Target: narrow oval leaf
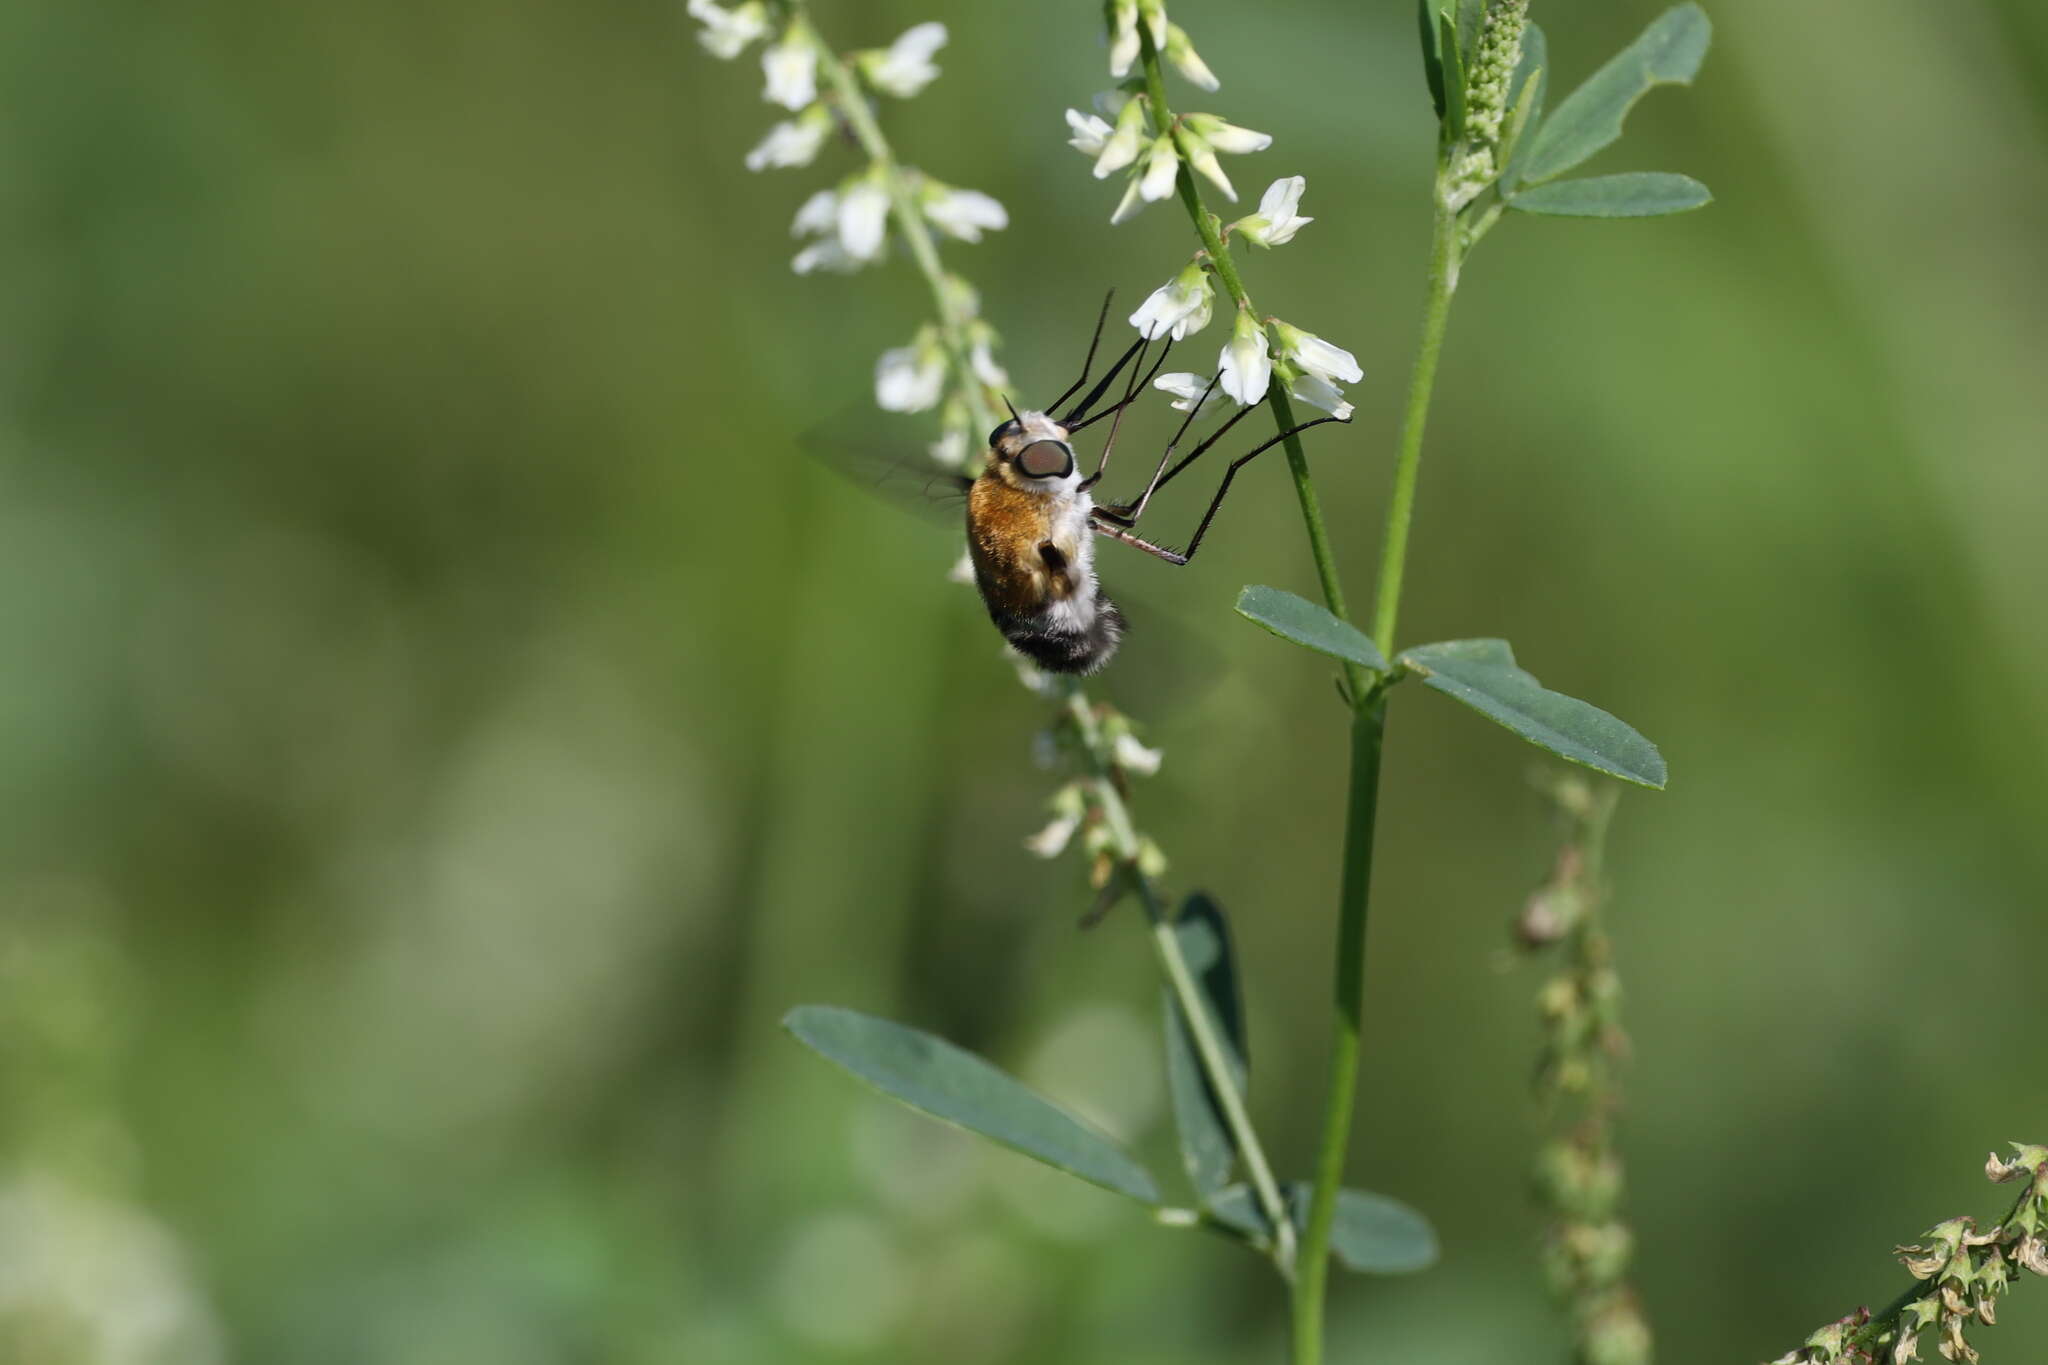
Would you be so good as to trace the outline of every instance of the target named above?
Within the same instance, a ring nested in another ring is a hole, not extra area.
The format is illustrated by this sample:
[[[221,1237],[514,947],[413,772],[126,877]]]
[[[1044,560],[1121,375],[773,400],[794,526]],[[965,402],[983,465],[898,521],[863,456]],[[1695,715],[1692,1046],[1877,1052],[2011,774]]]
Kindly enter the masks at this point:
[[[1238,1154],[1223,1108],[1202,1065],[1193,1035],[1171,990],[1164,992],[1165,1031],[1169,1087],[1184,1163],[1198,1195],[1205,1201],[1228,1183]],[[1240,1097],[1247,1092],[1248,1069],[1241,995],[1227,923],[1219,906],[1199,892],[1187,899],[1172,927],[1225,1053],[1231,1081]]]
[[[1267,586],[1248,586],[1242,590],[1235,609],[1242,615],[1275,634],[1312,650],[1382,671],[1388,668],[1384,657],[1370,638],[1323,608],[1291,593]]]
[[[1589,704],[1542,687],[1534,677],[1517,666],[1510,646],[1501,639],[1476,639],[1420,646],[1405,652],[1401,660],[1429,686],[1468,705],[1531,742],[1571,761],[1647,787],[1662,789],[1668,780],[1665,762],[1654,745],[1622,721]]]
[[[1637,172],[1558,181],[1514,192],[1507,199],[1508,206],[1522,212],[1548,215],[1609,218],[1631,218],[1669,215],[1697,209],[1713,201],[1711,192],[1702,183],[1681,174]]]
[[[1442,120],[1445,110],[1445,94],[1442,62],[1438,47],[1437,11],[1433,0],[1418,0],[1418,18],[1422,53],[1426,78],[1437,117]]]
[[[1534,134],[1530,154],[1522,169],[1525,184],[1552,179],[1581,163],[1619,138],[1625,117],[1638,99],[1659,84],[1691,84],[1711,42],[1711,22],[1698,4],[1682,4],[1662,15],[1634,42],[1564,100]]]
[[[1514,93],[1504,144],[1507,160],[1501,183],[1504,189],[1519,184],[1529,151],[1535,140],[1534,133],[1542,120],[1549,78],[1547,39],[1539,25],[1531,23],[1525,27],[1522,56],[1512,86]]]
[[[1440,14],[1438,18],[1439,28],[1439,50],[1443,65],[1443,79],[1446,101],[1443,125],[1446,136],[1454,139],[1463,135],[1467,111],[1465,66],[1460,47],[1455,18],[1449,14]]]
[[[1214,1193],[1207,1201],[1208,1212],[1219,1222],[1254,1241],[1261,1241],[1270,1237],[1270,1228],[1253,1193],[1246,1184],[1233,1184]]]
[[[1387,1196],[1345,1188],[1339,1189],[1330,1245],[1340,1264],[1354,1272],[1372,1274],[1399,1274],[1417,1272],[1434,1264],[1439,1255],[1439,1242],[1426,1217],[1410,1207]],[[1290,1218],[1304,1233],[1313,1189],[1305,1182],[1291,1182],[1287,1189]]]
[[[1160,1195],[1151,1175],[1117,1144],[981,1058],[928,1033],[844,1008],[808,1004],[789,1011],[782,1023],[800,1042],[895,1100],[1089,1182],[1146,1203],[1157,1204]]]
[[[1469,67],[1476,54],[1485,11],[1487,7],[1487,0],[1458,0],[1456,7],[1456,27],[1463,66]]]

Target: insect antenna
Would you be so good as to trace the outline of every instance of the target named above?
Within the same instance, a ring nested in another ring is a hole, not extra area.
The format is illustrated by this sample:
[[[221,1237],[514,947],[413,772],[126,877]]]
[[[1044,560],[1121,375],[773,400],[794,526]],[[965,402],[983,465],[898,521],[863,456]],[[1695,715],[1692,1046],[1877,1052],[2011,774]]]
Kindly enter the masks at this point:
[[[1011,419],[1014,421],[1020,420],[1016,409],[1007,395],[1002,395],[1002,401],[1006,409],[1009,411]]]
[[[1080,376],[1058,397],[1046,406],[1046,411],[1055,411],[1086,383],[1093,362],[1115,291],[1112,287],[1105,296],[1084,362]]]
[[[1118,412],[1136,400],[1156,376],[1170,352],[1174,343],[1170,338],[1141,381],[1133,373],[1133,381],[1124,398],[1117,405],[1078,422],[1071,419],[1063,419],[1061,424],[1067,427],[1070,433],[1084,429],[1095,421]]]

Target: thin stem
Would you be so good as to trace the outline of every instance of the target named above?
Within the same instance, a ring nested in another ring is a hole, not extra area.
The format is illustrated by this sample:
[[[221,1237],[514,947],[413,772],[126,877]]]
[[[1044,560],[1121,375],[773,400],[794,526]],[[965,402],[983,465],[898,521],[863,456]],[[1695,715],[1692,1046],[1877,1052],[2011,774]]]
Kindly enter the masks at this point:
[[[1397,645],[1395,636],[1425,428],[1461,256],[1458,216],[1443,205],[1443,195],[1439,191],[1428,283],[1428,293],[1422,336],[1413,369],[1392,493],[1389,505],[1375,607],[1373,638],[1388,657],[1394,657]]]
[[[1352,1124],[1363,1019],[1366,929],[1385,715],[1384,693],[1376,691],[1353,715],[1351,773],[1340,900],[1332,1047],[1329,1058],[1325,1114],[1293,1305],[1293,1359],[1296,1365],[1317,1365],[1322,1359],[1322,1334],[1329,1245]]]
[[[913,187],[880,127],[854,74],[828,46],[815,38],[819,72],[834,93],[838,110],[871,163],[890,200],[894,221],[933,297],[942,343],[966,394],[976,430],[988,430],[997,423],[994,409],[974,369],[967,316],[959,294],[942,266],[930,229],[914,198]],[[791,13],[800,11],[802,5],[791,3]]]
[[[1278,1185],[1229,1066],[1212,1014],[1202,999],[1176,933],[1154,884],[1139,866],[1140,839],[1102,756],[1103,746],[1095,713],[1077,683],[1066,683],[1067,708],[1079,732],[1096,787],[1095,798],[1108,827],[1119,863],[1125,868],[1145,912],[1160,965],[1193,1038],[1200,1064],[1219,1103],[1262,1209],[1274,1231],[1270,1252],[1282,1276],[1292,1280],[1295,1261],[1295,1238]]]
[[[1183,153],[1176,177],[1177,192],[1210,260],[1214,273],[1237,308],[1256,316],[1256,311],[1221,232],[1220,221],[1206,209],[1166,96],[1159,55],[1146,25],[1139,25],[1146,90],[1156,127],[1163,132],[1172,130]],[[1298,436],[1288,436],[1283,442],[1325,602],[1334,615],[1348,620],[1346,602],[1333,548],[1326,529],[1305,451]],[[1277,429],[1284,432],[1296,425],[1290,398],[1277,375],[1268,394]],[[1353,697],[1363,697],[1370,680],[1361,666],[1346,663],[1346,674]]]

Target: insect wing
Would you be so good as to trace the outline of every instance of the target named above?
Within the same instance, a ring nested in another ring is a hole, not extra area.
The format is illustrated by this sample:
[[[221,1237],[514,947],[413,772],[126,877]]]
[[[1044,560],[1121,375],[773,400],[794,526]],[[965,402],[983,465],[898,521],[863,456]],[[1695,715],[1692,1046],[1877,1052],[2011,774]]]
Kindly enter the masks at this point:
[[[846,435],[859,427],[852,421],[824,423],[798,437],[798,446],[811,458],[862,491],[926,523],[958,529],[964,516],[964,498],[973,481],[967,475],[943,468],[925,454],[905,455],[902,447]]]

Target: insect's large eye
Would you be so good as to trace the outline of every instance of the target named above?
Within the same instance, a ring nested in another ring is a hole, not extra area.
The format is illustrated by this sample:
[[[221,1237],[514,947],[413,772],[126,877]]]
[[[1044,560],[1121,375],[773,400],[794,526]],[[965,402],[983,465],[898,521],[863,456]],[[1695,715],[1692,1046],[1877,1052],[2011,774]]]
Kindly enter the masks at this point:
[[[1017,457],[1017,466],[1026,475],[1036,478],[1063,477],[1073,470],[1073,457],[1070,448],[1060,442],[1052,440],[1040,440],[1026,447]]]

